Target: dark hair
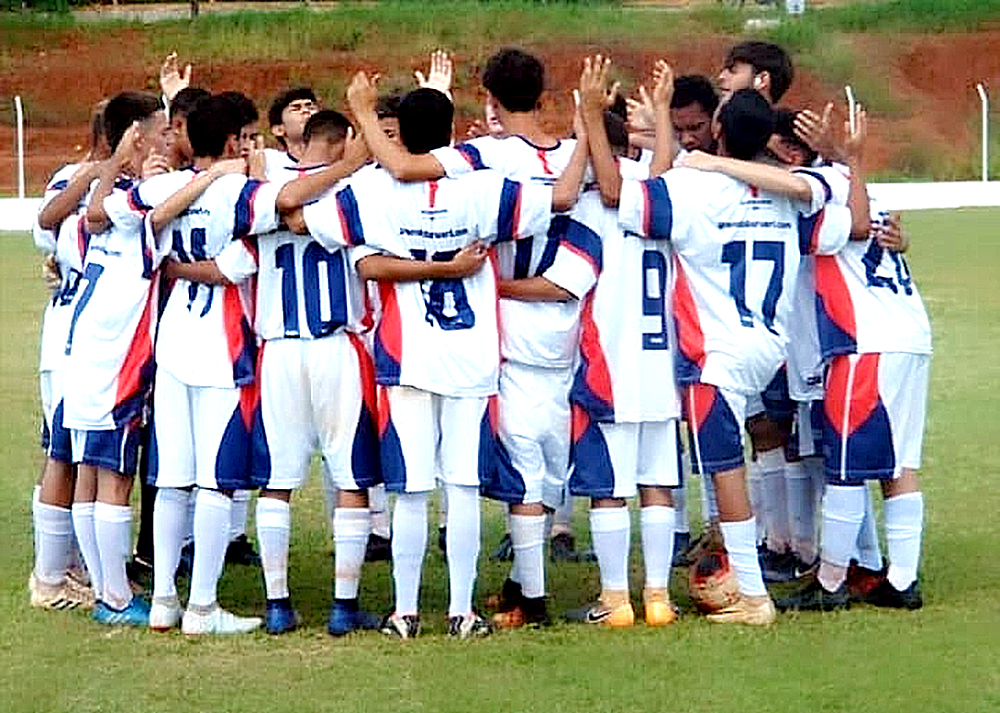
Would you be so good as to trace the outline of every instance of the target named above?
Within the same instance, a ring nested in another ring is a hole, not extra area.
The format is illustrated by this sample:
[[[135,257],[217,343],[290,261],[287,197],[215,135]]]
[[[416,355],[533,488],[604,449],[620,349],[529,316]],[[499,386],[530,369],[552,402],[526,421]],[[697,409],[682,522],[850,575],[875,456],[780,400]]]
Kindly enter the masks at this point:
[[[272,103],[269,109],[268,114],[269,127],[271,127],[282,124],[282,114],[285,108],[294,101],[306,99],[316,102],[316,97],[312,89],[308,87],[298,87],[287,90],[278,96]]]
[[[730,67],[736,63],[742,62],[751,65],[755,74],[767,71],[770,76],[771,100],[776,103],[787,91],[790,86],[794,76],[794,70],[788,54],[778,45],[757,41],[748,41],[737,45],[730,49],[725,62],[725,67]]]
[[[259,114],[252,100],[240,92],[234,91],[226,91],[219,94],[218,96],[230,102],[235,110],[241,118],[241,127],[255,123],[259,118]]]
[[[442,92],[429,88],[420,88],[408,93],[401,101],[398,110],[401,140],[409,152],[415,154],[424,154],[436,148],[446,146],[450,143],[454,108],[450,100]]]
[[[397,117],[400,103],[402,101],[403,95],[399,93],[395,93],[387,95],[379,96],[375,108],[377,116],[380,119]]]
[[[483,85],[505,110],[512,112],[530,112],[536,108],[544,88],[544,69],[542,63],[535,57],[519,49],[505,48],[491,56],[484,71],[482,81]]]
[[[209,92],[202,88],[189,86],[179,91],[170,102],[169,107],[169,115],[171,120],[177,117],[186,117],[197,103],[199,101],[210,96]]]
[[[124,134],[134,122],[146,120],[163,107],[158,97],[143,93],[127,91],[120,93],[109,100],[104,110],[104,131],[112,152],[116,149]]]
[[[335,110],[321,110],[311,116],[304,127],[303,139],[307,144],[315,137],[321,137],[335,143],[346,138],[348,130],[352,125],[345,116]]]
[[[606,110],[603,115],[604,123],[604,127],[607,134],[610,145],[614,148],[627,149],[629,145],[628,134],[625,121],[618,113],[611,110]]]
[[[674,83],[674,91],[671,102],[671,109],[680,109],[697,102],[710,117],[714,114],[719,102],[719,98],[710,79],[703,75],[685,75],[677,78]]]
[[[107,99],[103,99],[93,106],[92,110],[88,140],[88,149],[92,152],[101,146],[102,141],[106,141],[104,115],[107,106],[109,102]]]
[[[620,93],[616,93],[613,103],[607,110],[619,116],[623,119],[627,120],[627,103],[625,97]]]
[[[775,117],[774,112],[768,101],[755,90],[747,88],[738,90],[720,108],[718,118],[722,128],[726,152],[731,157],[744,160],[752,160],[764,149],[775,127]]]
[[[779,136],[790,145],[803,152],[805,159],[807,165],[812,164],[819,155],[811,147],[798,137],[795,131],[794,124],[798,111],[787,108],[779,108],[774,110],[775,116],[775,125],[774,134]]]
[[[239,137],[242,126],[242,115],[230,99],[220,95],[213,95],[198,102],[188,115],[187,120],[188,135],[195,157],[205,157],[218,158],[222,156],[229,136]]]

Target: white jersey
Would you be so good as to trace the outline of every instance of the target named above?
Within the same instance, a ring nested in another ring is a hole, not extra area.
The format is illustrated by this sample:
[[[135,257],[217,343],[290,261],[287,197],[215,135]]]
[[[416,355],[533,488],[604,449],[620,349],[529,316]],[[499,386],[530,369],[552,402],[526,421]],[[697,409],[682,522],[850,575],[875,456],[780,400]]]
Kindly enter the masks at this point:
[[[819,336],[823,357],[827,359],[838,354],[898,352],[929,355],[932,351],[931,329],[925,308],[903,255],[883,249],[872,237],[866,240],[852,241],[836,254],[816,258],[815,273],[817,299],[815,303]],[[871,201],[872,220],[882,221],[887,214],[879,212],[877,202]]]
[[[581,320],[580,361],[569,399],[584,408],[593,420],[608,422],[649,422],[680,418],[680,408],[674,381],[674,332],[671,306],[672,260],[668,240],[647,240],[619,228],[617,211],[604,206],[596,189],[590,189],[581,195],[571,217],[597,234],[603,245],[601,274],[595,287],[585,298]],[[648,166],[624,158],[619,164],[623,177],[637,179],[648,176]]]
[[[292,157],[287,151],[268,148],[264,150],[265,162],[265,176],[268,181],[276,180],[280,180],[287,175],[288,170],[294,170],[298,168],[298,160]]]
[[[459,250],[477,240],[497,242],[546,233],[550,221],[551,191],[548,187],[518,184],[490,170],[456,179],[411,183],[398,182],[382,169],[355,174],[347,188],[328,194],[303,210],[312,237],[329,248],[344,245],[360,245],[398,257],[432,261],[449,259]],[[379,283],[382,315],[373,341],[378,384],[409,386],[441,395],[462,397],[485,396],[497,393],[499,359],[495,272],[486,265],[475,274],[465,278]]]
[[[86,216],[83,212],[73,214],[64,219],[57,230],[58,236],[55,248],[56,261],[62,278],[60,287],[47,302],[41,330],[39,372],[62,370],[66,359],[66,344],[75,304],[81,284],[90,237],[86,227]]]
[[[134,215],[144,210],[138,202],[137,187],[126,188],[120,182],[102,204],[112,224],[105,232],[91,236],[65,346],[68,357],[64,367],[64,424],[67,428],[83,430],[111,430],[132,422],[141,415],[153,372],[153,350],[157,307],[156,272],[160,255],[141,219],[137,224]]]
[[[562,302],[524,301],[505,299],[500,300],[501,350],[504,359],[537,366],[565,368],[573,366],[578,342],[581,299],[595,285],[601,257],[590,253],[587,246],[570,246],[556,234],[538,233],[525,240],[497,247],[499,278],[507,280],[543,276],[578,299]],[[560,140],[552,147],[537,147],[518,135],[501,139],[485,137],[432,152],[451,178],[473,170],[488,168],[498,171],[508,178],[526,184],[552,186],[568,164],[576,144],[574,140]],[[554,223],[557,232],[560,224]]]
[[[205,285],[178,278],[173,285],[161,317],[156,352],[157,365],[188,386],[230,388],[252,383],[254,374],[254,341],[250,327],[252,291],[237,285]],[[181,262],[206,260],[217,256],[234,237],[242,237],[273,226],[260,224],[262,219],[270,222],[271,216],[256,216],[253,209],[253,196],[264,184],[241,175],[226,175],[218,178],[180,215],[163,227],[158,238],[161,243],[169,242],[172,257]],[[193,179],[199,173],[194,168],[153,177],[139,186],[140,201],[147,206],[159,204]]]
[[[673,301],[678,337],[678,381],[683,384],[699,381],[751,395],[762,391],[786,357],[788,313],[801,253],[836,253],[848,239],[851,213],[844,207],[825,207],[826,189],[814,178],[807,176],[814,197],[809,205],[765,192],[721,174],[676,167],[655,180],[623,182],[619,212],[620,226],[645,237],[671,239],[676,273]],[[800,215],[815,215],[814,231],[800,230]]]
[[[257,273],[255,331],[264,340],[287,338],[318,339],[346,329],[355,332],[362,332],[371,327],[371,318],[366,308],[364,286],[349,259],[347,247],[335,247],[329,250],[308,235],[298,235],[286,230],[275,230],[257,236],[249,241],[232,241],[216,259],[219,268],[230,281],[238,282],[251,274]],[[313,169],[286,167],[273,178],[267,191],[258,191],[251,206],[256,222],[263,227],[279,223],[274,200],[278,187]]]
[[[81,164],[73,162],[62,167],[54,173],[47,184],[41,201],[39,205],[39,213],[46,207],[49,202],[68,186],[70,180],[80,168]],[[52,230],[41,228],[36,221],[33,226],[33,239],[36,246],[45,253],[55,253],[58,235],[58,228]],[[89,196],[89,192],[82,197],[73,213],[79,213],[86,209]]]

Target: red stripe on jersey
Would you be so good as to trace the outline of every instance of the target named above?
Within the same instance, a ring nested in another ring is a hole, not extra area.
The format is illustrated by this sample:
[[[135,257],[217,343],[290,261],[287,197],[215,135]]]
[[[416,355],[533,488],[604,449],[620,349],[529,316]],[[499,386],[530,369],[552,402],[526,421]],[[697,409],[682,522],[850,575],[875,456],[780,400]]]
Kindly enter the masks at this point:
[[[526,236],[521,235],[521,222],[520,218],[523,190],[523,185],[518,184],[517,195],[515,204],[512,213],[512,224],[513,228],[512,233],[512,238],[516,240]]]
[[[350,342],[355,351],[358,361],[362,390],[363,400],[370,414],[378,414],[378,407],[376,393],[376,384],[374,363],[370,354],[361,339],[355,334],[348,332],[347,335]]]
[[[857,340],[857,332],[855,312],[849,288],[838,264],[835,256],[815,256],[815,289],[824,313],[836,326],[853,339]]]
[[[498,396],[494,394],[488,397],[487,408],[487,415],[489,426],[493,435],[497,435],[499,428],[500,406]]]
[[[690,427],[694,431],[699,431],[703,423],[710,413],[718,395],[718,390],[716,386],[699,382],[689,384],[687,398],[684,399],[685,415]]]
[[[87,250],[89,243],[89,235],[86,228],[86,219],[82,216],[77,219],[77,246],[81,260],[81,264],[85,260]]]
[[[434,208],[436,201],[436,196],[438,189],[438,180],[432,180],[428,182],[428,202],[430,208]]]
[[[497,350],[502,363],[502,355],[501,350],[503,325],[500,315],[500,298],[498,289],[496,287],[500,282],[499,262],[495,247],[491,247],[488,251],[488,257],[490,265],[493,272],[495,289],[494,288],[495,298],[495,313],[498,339],[497,342]]]
[[[613,412],[614,406],[614,400],[612,382],[607,360],[600,342],[600,336],[599,329],[593,317],[594,292],[592,290],[586,297],[581,315],[580,351],[584,366],[584,376],[587,387],[591,393],[610,407]]]
[[[341,232],[345,245],[353,246],[351,232],[346,217],[339,201],[334,201],[337,211],[337,216],[340,224]]]
[[[241,387],[239,397],[239,407],[241,418],[248,433],[252,430],[254,418],[260,407],[261,397],[261,388],[260,375],[262,371],[263,356],[266,342],[263,342],[258,349],[253,381]]]
[[[402,365],[402,334],[401,317],[396,293],[393,282],[379,281],[378,286],[383,309],[382,317],[377,334],[381,346],[390,357],[398,364]]]
[[[643,194],[641,223],[642,227],[642,235],[647,238],[651,233],[651,218],[652,212],[651,199],[646,181],[640,181],[640,185]]]
[[[545,150],[539,149],[537,152],[537,156],[541,164],[543,172],[547,175],[555,175],[550,166],[547,159],[547,155]]]
[[[829,421],[842,439],[848,438],[862,425],[867,421],[879,403],[878,378],[879,353],[871,353],[860,355],[843,355],[835,357],[832,361],[828,372],[824,408]],[[853,375],[851,367],[853,361]]]
[[[695,364],[700,368],[704,366],[705,358],[705,338],[701,326],[697,306],[688,281],[680,260],[675,255],[674,259],[676,271],[673,301],[678,339],[678,347],[684,357]]]
[[[250,333],[238,287],[234,285],[228,285],[223,290],[223,327],[226,335],[228,352],[231,362],[234,366],[234,381],[240,382],[244,376],[248,381],[252,379],[253,357],[253,344],[248,343],[246,337]]]
[[[586,261],[593,271],[595,276],[599,276],[601,269],[592,255],[585,250],[566,241],[561,241],[560,246],[566,248]]]
[[[813,225],[813,229],[809,241],[808,254],[813,255],[817,252],[819,245],[819,237],[821,228],[825,218],[825,208],[820,210],[816,216]]]
[[[149,376],[144,377],[143,372],[152,366],[155,322],[154,324],[154,313],[158,299],[158,290],[152,286],[147,295],[146,303],[118,374],[115,401],[115,407],[119,406],[140,393],[147,386],[144,382]]]
[[[583,408],[576,404],[571,404],[571,437],[573,443],[577,443],[586,431],[590,424],[590,417]]]
[[[377,396],[378,433],[380,438],[385,435],[387,429],[390,421],[390,405],[388,395],[388,391],[385,386],[378,387]]]

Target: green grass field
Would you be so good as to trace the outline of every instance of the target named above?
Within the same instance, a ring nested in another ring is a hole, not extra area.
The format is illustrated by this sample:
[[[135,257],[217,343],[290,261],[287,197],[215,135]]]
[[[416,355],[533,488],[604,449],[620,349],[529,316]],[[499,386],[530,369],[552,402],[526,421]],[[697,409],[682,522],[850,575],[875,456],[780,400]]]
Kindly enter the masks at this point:
[[[2,465],[0,525],[0,632],[0,708],[9,712],[282,711],[542,711],[546,713],[649,710],[778,712],[1000,711],[1000,555],[1000,499],[996,385],[1000,383],[1000,290],[993,281],[1000,268],[1000,210],[911,213],[906,219],[915,240],[910,260],[932,317],[936,346],[922,477],[927,505],[923,572],[925,608],[913,613],[859,607],[843,613],[783,615],[776,626],[763,630],[711,626],[691,613],[671,628],[609,631],[559,625],[547,631],[504,633],[483,641],[455,642],[442,635],[447,587],[442,557],[432,546],[428,556],[422,600],[427,635],[413,642],[388,641],[371,632],[333,641],[323,627],[331,571],[330,540],[317,487],[307,490],[295,508],[291,583],[305,627],[281,639],[258,634],[236,639],[186,640],[181,635],[104,629],[79,612],[44,613],[28,607],[26,581],[31,565],[30,488],[40,469],[36,373],[37,337],[44,296],[37,257],[27,234],[0,233],[0,376]],[[549,579],[555,612],[577,605],[597,592],[596,571],[589,565],[565,564],[553,568]],[[223,578],[221,598],[243,614],[263,609],[258,571],[229,567]],[[363,604],[376,611],[385,610],[392,594],[388,565],[382,562],[365,570]],[[499,587],[506,570],[482,557],[479,597]],[[483,550],[496,542],[502,522],[498,508],[488,504]]]

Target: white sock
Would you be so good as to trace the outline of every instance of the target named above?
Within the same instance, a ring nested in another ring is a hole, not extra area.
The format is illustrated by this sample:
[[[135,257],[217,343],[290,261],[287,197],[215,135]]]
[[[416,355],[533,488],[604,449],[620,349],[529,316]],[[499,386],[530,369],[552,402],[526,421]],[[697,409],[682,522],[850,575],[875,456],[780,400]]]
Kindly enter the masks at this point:
[[[629,591],[628,568],[628,560],[630,545],[630,528],[631,524],[628,507],[591,508],[589,515],[593,548],[599,565],[602,590],[617,591]]]
[[[763,581],[756,548],[756,519],[752,517],[748,520],[733,522],[721,522],[720,526],[727,554],[735,575],[740,592],[747,596],[764,596],[768,594]]]
[[[530,598],[545,596],[545,581],[544,552],[546,521],[546,515],[524,515],[510,514],[510,531],[514,555],[511,579],[521,584],[523,596]]]
[[[289,503],[277,498],[259,497],[256,506],[256,530],[267,599],[283,599],[289,597],[288,576],[289,545],[291,524]]]
[[[371,530],[371,514],[367,508],[349,508],[337,507],[334,513],[333,528],[335,547],[335,571],[334,594],[335,599],[357,599],[359,584],[369,534]]]
[[[175,488],[158,488],[154,504],[153,523],[153,548],[154,553],[153,570],[153,597],[157,599],[173,598],[177,596],[176,585],[176,574],[180,559],[182,545],[187,531],[189,504],[193,497],[192,491]]]
[[[763,478],[763,469],[759,460],[753,459],[747,465],[747,486],[752,511],[755,516],[755,543],[762,544],[766,536],[767,514],[767,508]]]
[[[686,489],[683,484],[679,487],[671,489],[672,498],[674,503],[673,508],[675,515],[674,532],[678,534],[685,534],[690,532],[687,505]]]
[[[858,537],[865,511],[865,486],[845,486],[827,485],[823,501],[822,524],[821,565],[818,575],[820,582],[827,591],[835,591],[843,583],[849,563],[855,551]]]
[[[645,576],[645,587],[663,589],[668,587],[670,578],[676,519],[675,508],[666,506],[647,506],[641,508],[640,517]]]
[[[131,536],[132,512],[130,506],[114,505],[96,501],[94,507],[94,524],[95,534],[100,552],[103,586],[100,595],[101,600],[111,607],[117,609],[123,608],[130,603],[133,595],[126,571],[126,563],[132,551]]]
[[[369,510],[371,513],[371,533],[388,540],[391,538],[391,533],[390,524],[391,520],[388,505],[388,496],[384,485],[381,484],[368,489],[368,494]]]
[[[217,598],[217,585],[223,569],[225,556],[229,541],[232,500],[221,492],[207,489],[199,489],[196,496],[195,512],[193,526],[195,547],[188,606],[208,609],[215,605]]]
[[[784,475],[792,550],[804,563],[812,563],[817,556],[816,527],[814,505],[813,480],[807,469],[806,461],[819,461],[818,458],[809,457],[802,460],[787,463]]]
[[[562,504],[556,508],[551,517],[551,523],[547,534],[546,539],[558,534],[572,534],[571,521],[573,510],[573,497],[568,491],[568,487],[564,489]]]
[[[395,590],[395,612],[399,615],[416,615],[418,611],[418,602],[423,559],[426,551],[428,518],[427,511],[429,493],[425,492],[402,493],[397,498],[393,513],[392,534],[392,548],[393,572]]]
[[[37,580],[46,585],[53,587],[61,585],[65,580],[68,563],[73,531],[72,514],[69,508],[46,504],[36,500],[33,509],[35,542],[36,540],[34,574]]]
[[[100,556],[100,551],[97,544],[94,521],[94,502],[80,502],[73,504],[71,508],[74,530],[87,569],[95,595],[99,596],[103,588],[103,575]]]
[[[251,491],[239,489],[234,491],[232,498],[232,502],[230,526],[230,540],[234,540],[247,533],[247,522],[249,511],[249,504]]]
[[[884,510],[887,534],[887,544],[890,562],[887,577],[891,585],[898,591],[906,590],[916,579],[919,565],[923,522],[924,504],[922,492],[912,492],[885,499]]]
[[[775,552],[782,553],[789,549],[791,543],[790,526],[788,520],[787,494],[785,488],[785,472],[786,462],[783,448],[777,448],[757,454],[757,462],[760,469],[765,536],[769,549]],[[761,513],[757,513],[758,522],[762,519]]]
[[[702,513],[703,519],[708,523],[719,522],[719,512],[718,505],[714,483],[714,480],[711,475],[699,475],[701,482]]]
[[[880,572],[884,564],[878,535],[877,522],[874,509],[874,501],[869,487],[865,486],[865,513],[857,543],[857,560],[859,565],[868,569]]]
[[[480,546],[480,510],[478,489],[474,487],[446,484],[445,488],[448,504],[447,533],[447,556],[450,591],[449,616],[465,615],[472,612],[472,598],[477,570],[477,563]]]
[[[33,522],[35,525],[33,530],[34,540],[34,553],[37,558],[38,547],[39,549],[38,529],[37,524],[38,520],[37,513],[37,507],[40,502],[40,498],[41,486],[37,484],[33,486],[32,495],[32,506]]]

